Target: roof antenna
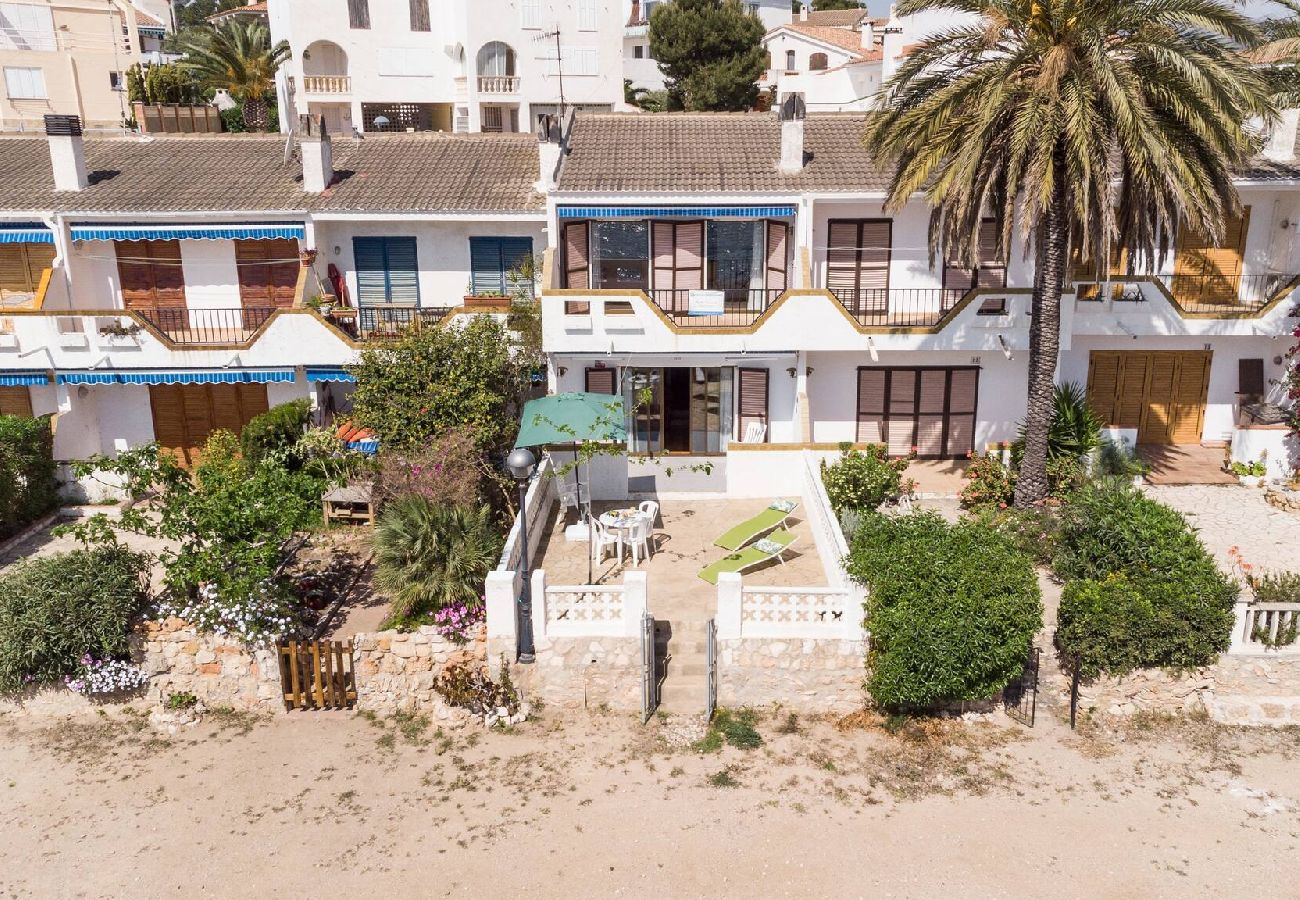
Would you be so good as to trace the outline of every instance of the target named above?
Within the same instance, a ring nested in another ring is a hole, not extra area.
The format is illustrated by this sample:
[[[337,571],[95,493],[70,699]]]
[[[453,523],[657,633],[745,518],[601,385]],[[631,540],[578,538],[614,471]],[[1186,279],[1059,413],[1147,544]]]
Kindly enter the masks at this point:
[[[557,71],[559,95],[559,119],[563,124],[566,106],[563,81],[563,66],[561,46],[561,31],[558,25],[553,30],[537,35],[533,40],[538,41],[553,38],[555,40]]]

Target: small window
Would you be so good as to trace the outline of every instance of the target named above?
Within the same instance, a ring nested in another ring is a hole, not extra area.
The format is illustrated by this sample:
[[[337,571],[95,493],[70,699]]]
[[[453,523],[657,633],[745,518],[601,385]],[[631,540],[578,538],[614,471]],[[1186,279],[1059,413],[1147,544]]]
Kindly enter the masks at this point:
[[[541,0],[521,0],[520,9],[520,28],[525,29],[541,29],[542,23]]]
[[[624,300],[606,300],[604,307],[605,314],[609,316],[635,316],[635,311],[630,301]]]
[[[12,100],[23,99],[48,99],[43,71],[41,68],[29,67],[5,67],[4,72],[7,96]]]
[[[809,69],[814,71],[819,70],[825,70],[828,66],[828,58],[826,53],[812,53],[809,58]]]
[[[527,267],[532,255],[532,239],[527,237],[485,237],[473,236],[469,238],[471,263],[471,291],[476,296],[512,296],[519,290],[531,296],[533,285],[527,278]]]
[[[644,59],[644,51],[645,49],[643,45],[634,45],[634,59]]]
[[[786,50],[786,63],[785,65],[786,71],[791,72],[796,71],[796,54],[794,50]]]
[[[347,0],[349,20],[349,27],[353,29],[367,29],[371,28],[370,19],[369,0]]]
[[[746,5],[750,13],[755,16],[759,16],[760,4],[756,2],[750,2],[746,4]]]
[[[997,297],[993,298],[987,298],[982,301],[977,311],[977,315],[982,316],[1001,316],[1006,314],[1007,310],[1005,297]]]
[[[598,19],[597,0],[577,0],[577,30],[582,31],[596,31],[598,27]]]

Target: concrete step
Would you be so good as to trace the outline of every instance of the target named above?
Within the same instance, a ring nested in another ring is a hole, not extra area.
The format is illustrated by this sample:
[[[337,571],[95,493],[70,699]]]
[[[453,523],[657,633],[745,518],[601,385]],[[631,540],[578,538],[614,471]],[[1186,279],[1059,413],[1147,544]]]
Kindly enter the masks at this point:
[[[687,662],[669,666],[669,677],[683,676],[690,677],[695,676],[702,677],[707,676],[707,664],[702,660],[698,662]]]
[[[696,641],[673,641],[665,645],[664,649],[669,653],[676,656],[696,656],[703,658],[707,652],[707,647],[705,643]]]

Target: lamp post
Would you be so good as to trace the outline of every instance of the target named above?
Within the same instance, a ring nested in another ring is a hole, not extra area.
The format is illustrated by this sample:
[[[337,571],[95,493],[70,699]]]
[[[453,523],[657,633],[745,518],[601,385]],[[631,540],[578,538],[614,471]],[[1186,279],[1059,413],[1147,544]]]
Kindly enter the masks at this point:
[[[519,492],[519,505],[520,543],[522,584],[518,611],[519,625],[519,651],[518,662],[531,664],[535,659],[534,639],[532,621],[531,577],[529,566],[529,544],[526,519],[526,490],[536,466],[536,458],[528,449],[520,447],[513,450],[508,454],[505,463],[508,470],[517,483]]]

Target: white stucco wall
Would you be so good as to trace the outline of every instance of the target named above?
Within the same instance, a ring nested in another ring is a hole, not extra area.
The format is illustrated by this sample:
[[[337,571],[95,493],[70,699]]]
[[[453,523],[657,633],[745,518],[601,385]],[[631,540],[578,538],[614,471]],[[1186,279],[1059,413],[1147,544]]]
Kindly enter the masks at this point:
[[[241,307],[238,271],[233,240],[191,240],[180,242],[182,265],[185,282],[186,305],[191,309],[237,309]]]

